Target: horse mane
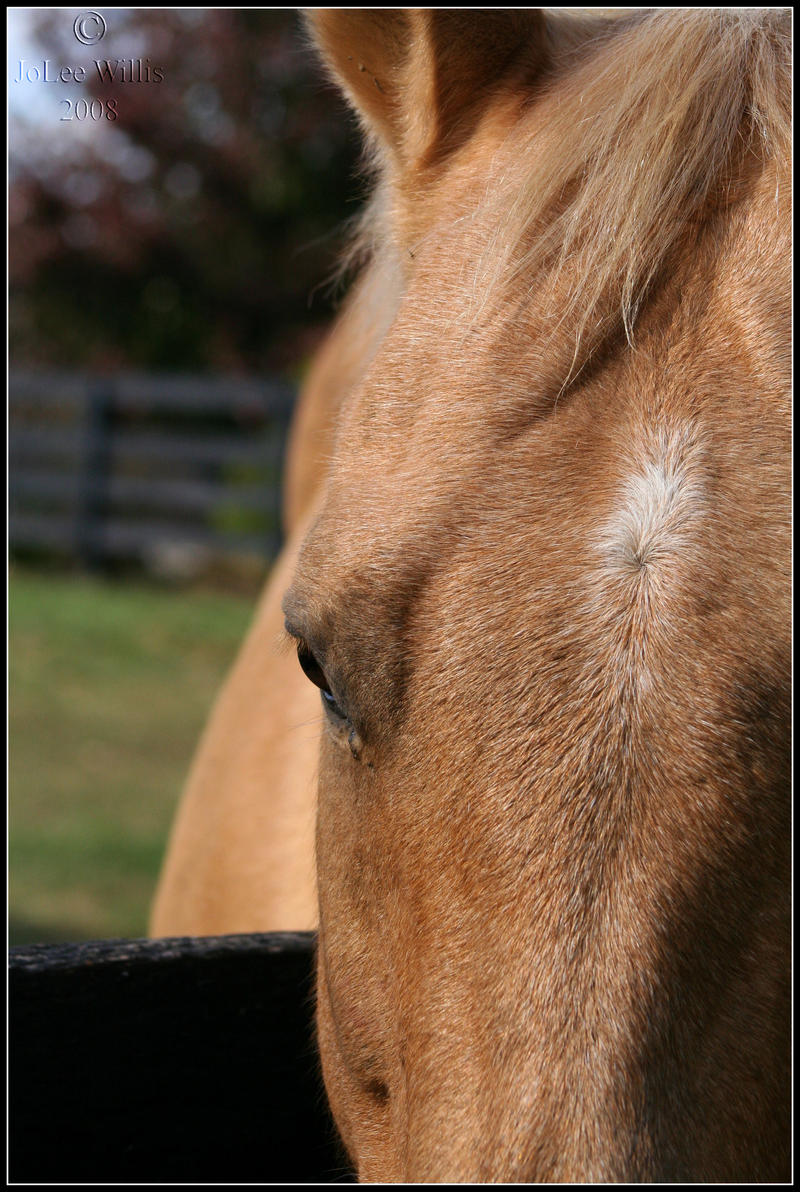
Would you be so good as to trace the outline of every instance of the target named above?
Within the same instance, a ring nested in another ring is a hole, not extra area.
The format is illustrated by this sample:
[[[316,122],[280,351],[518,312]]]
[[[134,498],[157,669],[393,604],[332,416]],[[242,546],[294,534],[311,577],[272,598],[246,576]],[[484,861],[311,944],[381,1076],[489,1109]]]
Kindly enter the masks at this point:
[[[474,292],[480,295],[478,314],[502,302],[511,282],[529,279],[533,291],[546,261],[558,313],[553,332],[569,321],[576,352],[568,378],[575,377],[579,351],[584,360],[613,325],[623,324],[629,343],[644,294],[682,234],[708,203],[736,196],[736,169],[752,157],[789,164],[791,145],[791,18],[789,9],[689,9],[641,10],[617,16],[604,13],[549,12],[551,78],[561,78],[561,100],[543,138],[538,125],[531,134],[524,116],[515,135],[523,138],[513,157],[525,165],[510,206],[507,191],[495,201],[492,240],[481,262]],[[387,192],[392,182],[375,145],[367,146],[367,166],[379,177],[372,199],[358,223],[342,271],[379,254],[389,237]],[[530,112],[547,85],[547,76],[531,99]],[[787,175],[787,193],[776,193],[777,203],[790,200]],[[489,187],[483,205],[494,202]]]
[[[510,272],[527,277],[546,257],[555,257],[555,278],[567,276],[568,284],[557,288],[563,304],[560,322],[579,312],[578,339],[596,315],[603,321],[603,297],[612,293],[629,340],[641,301],[656,273],[690,221],[731,183],[736,164],[751,154],[788,162],[791,144],[791,21],[789,9],[671,9],[646,11],[612,21],[595,37],[587,60],[580,64],[551,124],[545,147],[530,145],[528,174],[497,236],[509,249],[498,252],[486,287],[491,294]]]

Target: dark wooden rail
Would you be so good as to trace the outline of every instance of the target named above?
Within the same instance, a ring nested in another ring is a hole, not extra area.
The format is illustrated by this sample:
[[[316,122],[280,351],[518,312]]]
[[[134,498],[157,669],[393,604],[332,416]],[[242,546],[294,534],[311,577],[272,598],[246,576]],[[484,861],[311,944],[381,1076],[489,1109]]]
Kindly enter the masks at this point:
[[[61,946],[39,945],[11,949],[9,984],[9,1173],[11,1183],[311,1183],[352,1181],[325,1103],[313,1039],[313,936],[307,933],[142,941],[109,941]]]
[[[11,550],[42,550],[75,557],[91,567],[126,558],[145,563],[164,546],[206,547],[211,552],[256,554],[270,558],[279,550],[281,460],[295,392],[278,378],[199,377],[128,374],[102,378],[78,374],[11,372],[9,380],[9,539]]]

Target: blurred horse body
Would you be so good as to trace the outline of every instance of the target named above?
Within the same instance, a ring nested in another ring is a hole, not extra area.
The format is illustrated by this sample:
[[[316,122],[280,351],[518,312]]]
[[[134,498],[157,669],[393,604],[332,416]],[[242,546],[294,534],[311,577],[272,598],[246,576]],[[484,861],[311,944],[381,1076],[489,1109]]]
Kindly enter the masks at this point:
[[[583,16],[526,10],[316,10],[310,19],[322,54],[365,125],[378,182],[358,246],[371,259],[309,382],[294,430],[287,495],[289,543],[202,744],[173,835],[152,924],[155,934],[307,928],[319,924],[318,1023],[324,1074],[335,1117],[362,1181],[756,1181],[789,1179],[789,598],[790,178],[788,10],[681,10]],[[302,665],[276,649],[282,607]]]

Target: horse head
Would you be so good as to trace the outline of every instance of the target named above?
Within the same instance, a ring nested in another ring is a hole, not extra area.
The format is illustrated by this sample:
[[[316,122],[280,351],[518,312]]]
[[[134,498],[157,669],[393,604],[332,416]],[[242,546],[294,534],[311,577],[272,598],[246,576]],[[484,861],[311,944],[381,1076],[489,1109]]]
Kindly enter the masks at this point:
[[[319,49],[364,127],[376,188],[354,250],[369,258],[347,315],[369,329],[341,400],[322,507],[309,531],[283,611],[305,673],[320,690],[323,710],[317,839],[319,897],[318,1028],[325,1081],[337,1123],[363,1181],[681,1181],[788,1178],[789,273],[788,10],[658,10],[616,18],[543,15],[536,10],[327,10],[309,17]]]

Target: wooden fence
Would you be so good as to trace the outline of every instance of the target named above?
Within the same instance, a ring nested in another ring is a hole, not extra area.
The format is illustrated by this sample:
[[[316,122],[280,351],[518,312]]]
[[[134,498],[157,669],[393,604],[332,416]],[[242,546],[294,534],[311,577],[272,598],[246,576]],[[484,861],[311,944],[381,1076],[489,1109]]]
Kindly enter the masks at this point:
[[[36,551],[76,558],[91,568],[119,560],[135,560],[147,565],[170,552],[243,553],[272,557],[279,547],[281,461],[295,392],[282,380],[124,374],[109,378],[74,374],[12,371],[9,380],[9,544],[12,552]]]
[[[327,1108],[314,1039],[313,1016],[314,937],[309,934],[283,934],[30,946],[10,950],[9,993],[9,1174],[11,1183],[146,1184],[328,1183],[353,1181]]]

